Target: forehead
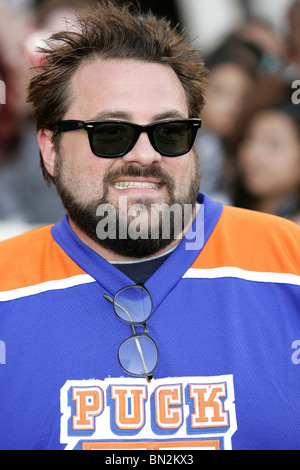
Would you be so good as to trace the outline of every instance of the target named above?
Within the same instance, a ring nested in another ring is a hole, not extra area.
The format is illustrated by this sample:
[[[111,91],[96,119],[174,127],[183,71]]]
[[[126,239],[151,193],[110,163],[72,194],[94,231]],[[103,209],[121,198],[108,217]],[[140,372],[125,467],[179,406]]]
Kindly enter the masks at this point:
[[[238,85],[246,87],[250,87],[248,86],[254,84],[254,82],[250,75],[240,66],[234,63],[229,62],[227,63],[219,64],[213,69],[210,75],[210,83],[214,84],[216,83],[219,85],[230,84],[234,86]]]
[[[273,110],[269,110],[257,114],[255,118],[250,123],[250,127],[255,130],[259,132],[267,131],[271,134],[276,135],[279,133],[285,133],[287,132],[295,134],[297,137],[297,130],[295,125],[290,117],[284,113],[279,111]]]
[[[137,118],[148,121],[149,117],[171,112],[179,117],[188,117],[188,105],[185,93],[180,81],[170,66],[155,63],[151,63],[135,60],[107,60],[99,58],[81,64],[70,81],[71,105],[67,113],[68,118],[87,120],[92,119],[99,115],[110,115],[110,113],[131,114]]]

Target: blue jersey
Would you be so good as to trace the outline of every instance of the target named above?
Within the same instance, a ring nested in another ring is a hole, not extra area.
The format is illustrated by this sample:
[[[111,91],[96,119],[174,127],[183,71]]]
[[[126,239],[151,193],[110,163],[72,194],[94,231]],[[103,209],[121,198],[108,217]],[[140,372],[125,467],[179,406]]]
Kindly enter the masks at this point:
[[[121,288],[133,284],[132,280],[81,242],[72,231],[66,217],[58,224],[37,229],[0,244],[0,449],[254,449],[300,449],[300,228],[291,222],[275,217],[221,205],[199,195],[202,206],[189,233],[145,284],[153,299],[153,313],[149,323],[149,331],[158,346],[159,361],[150,384],[145,379],[127,376],[119,365],[117,351],[123,340],[132,334],[130,326],[122,322],[114,315],[111,303],[102,296],[106,293],[112,296]],[[201,231],[201,243],[195,241]]]

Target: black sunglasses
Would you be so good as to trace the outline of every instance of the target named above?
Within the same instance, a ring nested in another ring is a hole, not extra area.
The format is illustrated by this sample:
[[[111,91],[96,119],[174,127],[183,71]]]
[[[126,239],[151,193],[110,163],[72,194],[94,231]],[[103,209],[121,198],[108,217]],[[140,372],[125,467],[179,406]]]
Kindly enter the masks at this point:
[[[118,358],[120,365],[125,372],[131,375],[145,377],[150,381],[152,377],[158,361],[158,350],[154,340],[150,337],[147,323],[152,313],[153,304],[151,296],[147,289],[141,284],[126,287],[119,290],[112,299],[107,293],[103,296],[112,303],[114,312],[120,320],[131,325],[133,335],[123,341],[118,350]],[[143,333],[136,334],[135,326],[142,326],[144,329]]]
[[[128,122],[111,120],[97,121],[86,121],[66,120],[58,122],[56,126],[57,130],[61,132],[66,132],[85,129],[88,133],[89,141],[92,152],[97,156],[105,158],[115,158],[123,156],[132,150],[142,132],[146,132],[153,147],[161,156],[175,157],[183,155],[190,151],[194,143],[197,132],[200,128],[202,123],[201,119],[183,119],[179,120],[173,120],[163,121],[148,125],[143,126]]]

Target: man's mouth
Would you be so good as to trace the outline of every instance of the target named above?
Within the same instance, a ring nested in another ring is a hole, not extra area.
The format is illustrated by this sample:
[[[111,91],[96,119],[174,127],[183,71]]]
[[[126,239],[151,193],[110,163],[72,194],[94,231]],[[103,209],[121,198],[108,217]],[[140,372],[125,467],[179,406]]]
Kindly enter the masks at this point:
[[[121,190],[128,189],[159,189],[160,185],[161,184],[151,182],[131,181],[118,181],[113,183],[113,186],[117,189]]]

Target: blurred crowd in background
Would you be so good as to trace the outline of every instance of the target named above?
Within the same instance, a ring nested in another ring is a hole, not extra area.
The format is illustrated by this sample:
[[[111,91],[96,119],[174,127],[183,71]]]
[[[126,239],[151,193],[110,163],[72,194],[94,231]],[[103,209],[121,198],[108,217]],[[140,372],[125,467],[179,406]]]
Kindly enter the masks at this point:
[[[151,10],[159,16],[168,16],[172,23],[188,28],[195,39],[195,44],[202,49],[202,55],[210,72],[206,94],[206,104],[202,114],[203,126],[195,142],[201,166],[200,189],[214,199],[230,205],[271,213],[300,223],[300,11],[300,0],[212,0],[146,0],[138,2],[144,11]],[[31,227],[59,221],[64,212],[54,187],[47,187],[40,170],[35,127],[26,100],[26,86],[32,73],[31,66],[38,65],[40,57],[35,48],[53,32],[70,27],[74,13],[87,3],[93,4],[99,0],[0,0],[0,79],[5,85],[5,104],[0,104],[0,240]]]

